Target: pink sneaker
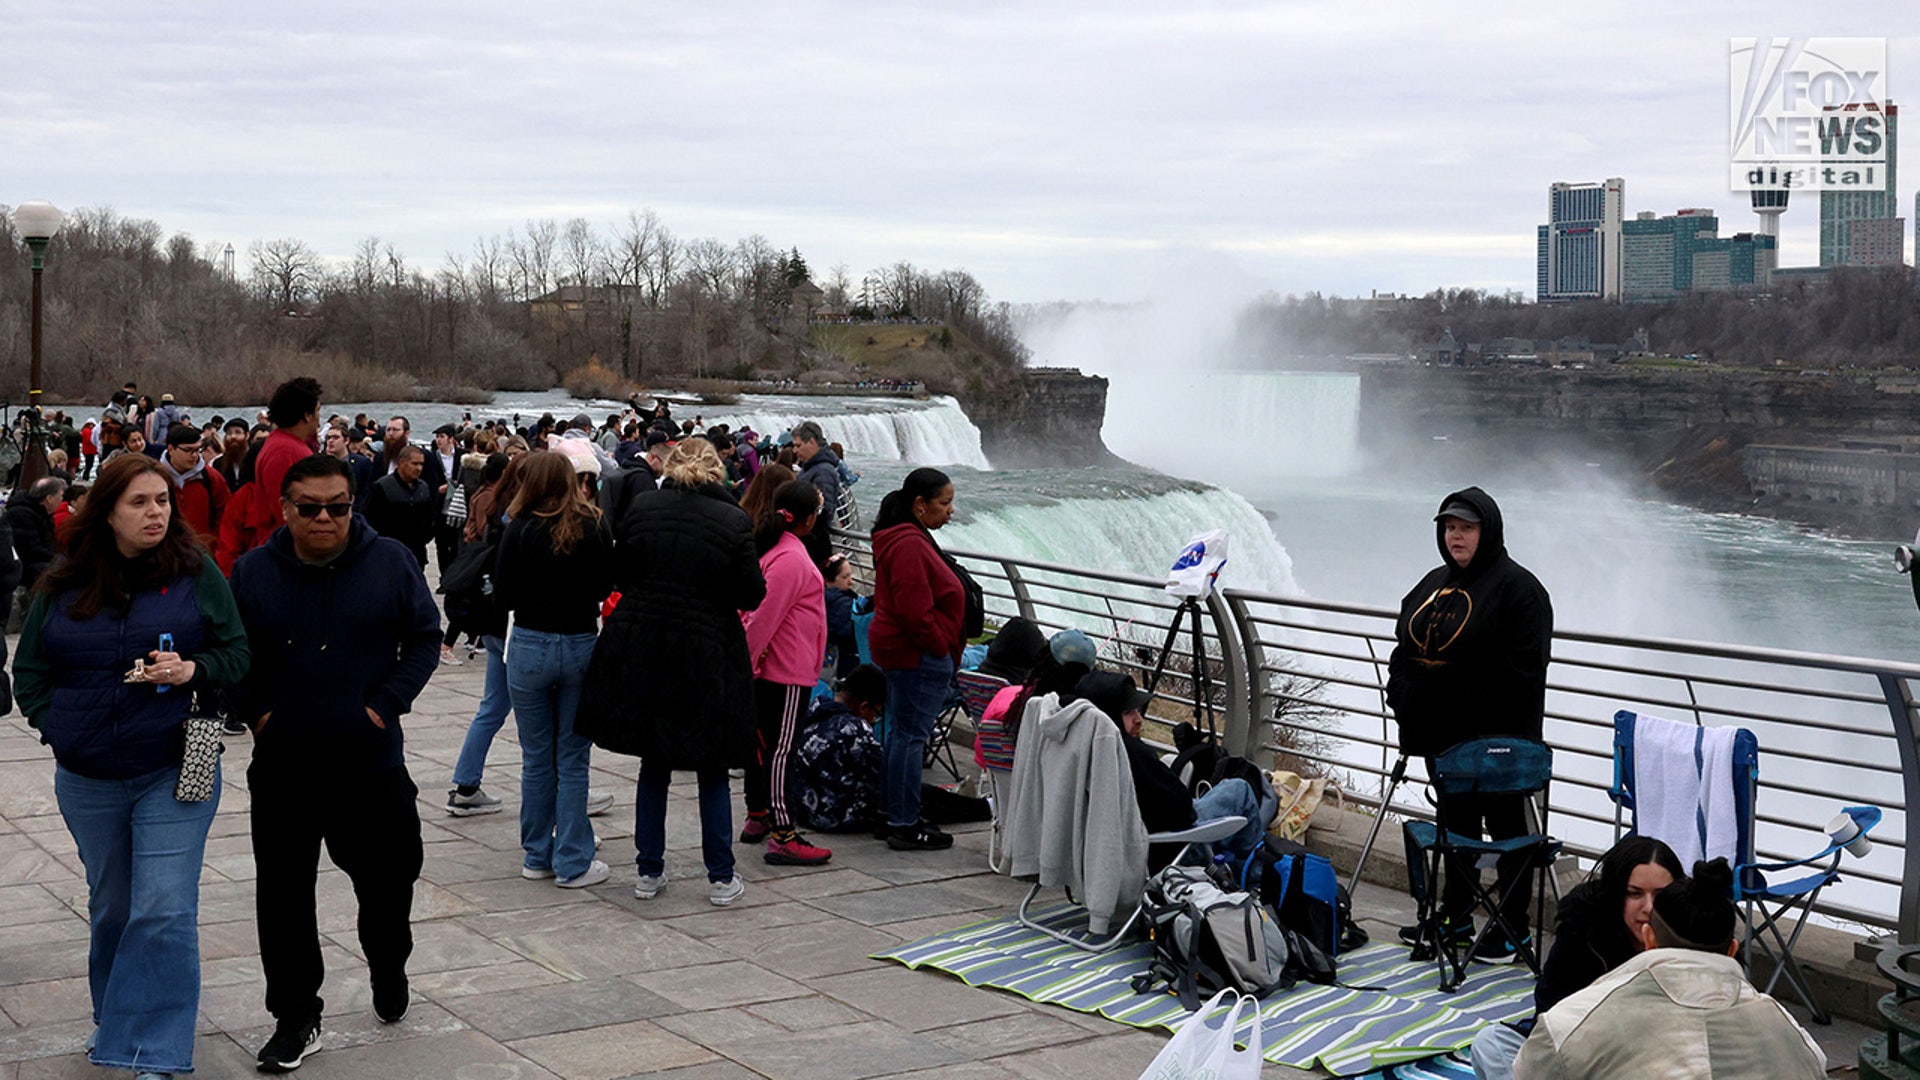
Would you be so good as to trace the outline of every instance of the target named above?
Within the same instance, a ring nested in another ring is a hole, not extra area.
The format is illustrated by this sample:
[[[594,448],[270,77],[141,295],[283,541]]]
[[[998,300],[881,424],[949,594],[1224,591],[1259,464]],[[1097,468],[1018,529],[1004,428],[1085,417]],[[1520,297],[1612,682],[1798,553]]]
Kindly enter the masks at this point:
[[[771,829],[766,816],[757,816],[748,815],[739,837],[739,842],[745,844],[757,843],[769,836]]]
[[[833,854],[830,850],[809,843],[806,839],[796,832],[788,835],[786,839],[769,838],[764,858],[767,863],[777,865],[814,866],[828,862]]]

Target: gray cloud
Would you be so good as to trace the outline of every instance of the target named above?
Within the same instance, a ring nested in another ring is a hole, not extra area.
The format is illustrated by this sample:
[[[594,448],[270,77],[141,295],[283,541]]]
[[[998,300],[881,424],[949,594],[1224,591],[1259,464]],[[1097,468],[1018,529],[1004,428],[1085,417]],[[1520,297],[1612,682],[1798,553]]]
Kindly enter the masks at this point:
[[[1595,13],[1498,3],[1434,5],[1072,3],[699,5],[335,4],[294,11],[239,4],[62,4],[15,15],[0,91],[0,138],[9,148],[8,202],[45,196],[64,206],[110,205],[211,242],[294,235],[333,255],[377,234],[424,266],[533,217],[582,215],[603,223],[650,205],[681,236],[762,234],[824,266],[846,261],[858,271],[895,260],[972,269],[997,296],[1015,299],[1140,295],[1173,251],[1216,251],[1277,290],[1418,291],[1449,283],[1532,290],[1532,239],[1550,181],[1627,177],[1630,211],[1704,205],[1744,228],[1743,201],[1724,189],[1728,37],[1786,31],[1897,34],[1890,46],[1896,98],[1920,21],[1910,12],[1877,12],[1873,24],[1808,27],[1804,4],[1667,4],[1636,0]],[[1812,260],[1813,214],[1803,209],[1786,217],[1787,262]]]

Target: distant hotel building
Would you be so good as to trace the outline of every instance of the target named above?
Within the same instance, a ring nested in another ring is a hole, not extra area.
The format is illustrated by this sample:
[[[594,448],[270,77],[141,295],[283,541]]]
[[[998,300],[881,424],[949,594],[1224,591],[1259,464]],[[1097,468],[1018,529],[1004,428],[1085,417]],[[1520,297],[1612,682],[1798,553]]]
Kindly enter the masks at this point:
[[[1896,265],[1903,263],[1905,220],[1898,215],[1897,192],[1897,146],[1898,106],[1890,101],[1885,104],[1886,146],[1885,187],[1878,191],[1822,191],[1820,195],[1820,263],[1821,267]]]
[[[1553,183],[1549,189],[1549,222],[1537,229],[1537,300],[1547,302],[1589,298],[1620,299],[1624,264],[1623,243],[1624,179],[1611,177],[1602,183]]]

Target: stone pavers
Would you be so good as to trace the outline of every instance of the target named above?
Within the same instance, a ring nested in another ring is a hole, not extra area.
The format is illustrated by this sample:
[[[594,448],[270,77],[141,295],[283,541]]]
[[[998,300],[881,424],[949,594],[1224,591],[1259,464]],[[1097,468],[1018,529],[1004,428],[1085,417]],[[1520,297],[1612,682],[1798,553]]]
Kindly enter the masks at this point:
[[[984,830],[964,831],[951,852],[899,854],[864,835],[817,837],[836,851],[826,869],[771,868],[746,846],[735,847],[749,892],[728,910],[707,903],[691,778],[675,787],[669,810],[669,886],[652,902],[631,897],[634,760],[596,752],[594,786],[614,790],[617,806],[594,823],[615,876],[602,886],[574,892],[519,878],[517,744],[509,722],[490,754],[485,787],[506,800],[506,813],[460,819],[442,810],[451,769],[481,687],[482,665],[442,666],[406,721],[409,767],[419,788],[427,857],[414,908],[413,1005],[405,1021],[389,1028],[373,1020],[348,881],[324,861],[317,894],[326,965],[324,1049],[298,1071],[302,1077],[410,1080],[418,1078],[613,1080],[642,1075],[691,1080],[761,1077],[820,1080],[889,1076],[958,1079],[1137,1076],[1164,1039],[866,957],[876,950],[1012,909],[1023,888],[986,871]],[[51,757],[17,714],[0,721],[0,1080],[102,1077],[79,1053],[89,1023],[84,877],[53,799]],[[208,848],[201,898],[203,971],[198,1076],[253,1076],[253,1055],[272,1027],[262,1003],[245,780],[251,737],[228,739],[226,789]],[[314,777],[315,799],[351,797],[322,777]]]
[[[949,853],[897,853],[864,835],[816,837],[836,851],[828,868],[767,867],[748,846],[735,847],[749,892],[728,910],[707,904],[691,778],[674,788],[669,811],[669,886],[652,902],[631,897],[634,760],[596,752],[594,785],[616,792],[615,809],[594,821],[614,876],[602,886],[574,892],[519,878],[517,748],[510,722],[490,754],[485,787],[506,800],[506,813],[456,820],[442,810],[451,769],[480,689],[481,665],[441,666],[405,724],[426,839],[425,870],[414,904],[413,1007],[404,1022],[387,1028],[373,1019],[348,881],[324,861],[317,894],[326,965],[325,1049],[299,1070],[302,1077],[366,1080],[620,1080],[624,1078],[832,1080],[892,1076],[929,1080],[1075,1080],[1136,1077],[1164,1043],[1162,1036],[867,958],[877,950],[1013,909],[1025,887],[986,872],[984,829],[963,830]],[[78,1052],[89,1029],[84,878],[52,796],[52,759],[17,715],[0,720],[0,1080],[105,1077]],[[198,1076],[253,1076],[253,1056],[272,1028],[262,1003],[244,779],[251,738],[228,740],[226,787],[202,877],[202,991]],[[1384,936],[1412,915],[1406,898],[1370,885],[1358,899],[1369,930]],[[1863,1031],[1854,1024],[1816,1030],[1834,1063],[1850,1062]],[[321,777],[314,777],[315,799],[351,797]],[[1309,1075],[1269,1065],[1268,1077]]]

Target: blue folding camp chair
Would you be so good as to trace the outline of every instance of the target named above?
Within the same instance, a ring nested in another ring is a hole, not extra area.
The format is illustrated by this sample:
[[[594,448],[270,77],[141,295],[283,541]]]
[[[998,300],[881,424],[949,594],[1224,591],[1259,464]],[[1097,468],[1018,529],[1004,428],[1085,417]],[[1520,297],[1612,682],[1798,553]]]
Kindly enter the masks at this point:
[[[1550,867],[1562,844],[1547,835],[1546,818],[1553,752],[1542,743],[1520,738],[1489,738],[1457,744],[1434,758],[1431,781],[1436,794],[1436,821],[1408,821],[1403,824],[1411,892],[1419,907],[1418,921],[1424,936],[1419,948],[1430,949],[1439,967],[1441,991],[1453,992],[1464,979],[1466,960],[1497,926],[1514,945],[1517,953],[1537,977],[1540,959],[1527,934],[1508,923],[1503,906],[1530,877],[1520,869]],[[1474,795],[1524,797],[1534,803],[1532,817],[1537,832],[1504,840],[1488,840],[1451,831],[1445,815],[1450,799]],[[1442,928],[1442,870],[1471,864],[1478,873],[1470,880],[1475,907],[1486,912],[1489,918],[1470,944],[1457,941]],[[1545,874],[1540,874],[1535,900],[1535,923],[1540,922],[1544,909]],[[1488,885],[1485,872],[1503,863],[1510,869],[1502,888],[1498,877]]]
[[[1762,990],[1771,995],[1783,976],[1818,1024],[1830,1024],[1831,1016],[1815,1000],[1805,974],[1792,951],[1822,890],[1837,880],[1846,844],[1832,841],[1819,853],[1791,861],[1759,862],[1755,854],[1755,836],[1758,765],[1758,739],[1747,729],[1736,729],[1731,760],[1736,833],[1733,850],[1710,850],[1707,843],[1708,825],[1704,810],[1695,816],[1698,846],[1706,858],[1725,857],[1735,866],[1733,900],[1743,915],[1741,954],[1750,978],[1754,951],[1764,953],[1772,963],[1772,974]],[[1613,781],[1608,791],[1615,805],[1615,837],[1641,833],[1637,800],[1635,731],[1641,720],[1695,729],[1695,746],[1704,738],[1705,728],[1622,710],[1614,714]],[[1860,836],[1870,832],[1879,822],[1882,812],[1876,807],[1849,806],[1842,809]],[[1769,880],[1768,875],[1803,868],[1811,872],[1786,880]],[[1635,815],[1630,827],[1623,822],[1623,814]],[[1655,836],[1677,848],[1673,837]],[[1791,917],[1791,932],[1783,932],[1783,924]]]

